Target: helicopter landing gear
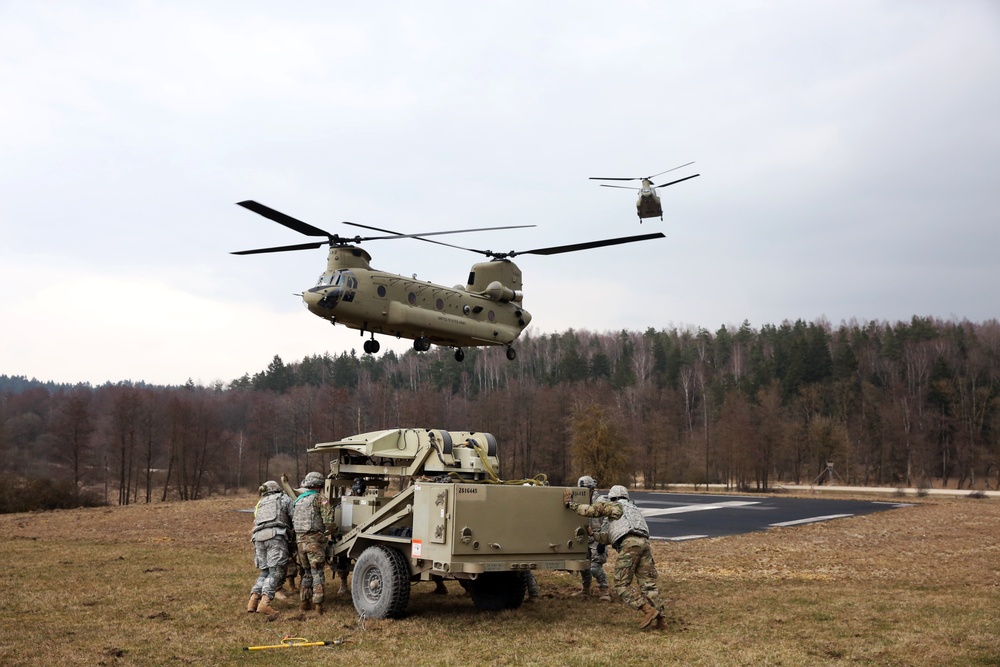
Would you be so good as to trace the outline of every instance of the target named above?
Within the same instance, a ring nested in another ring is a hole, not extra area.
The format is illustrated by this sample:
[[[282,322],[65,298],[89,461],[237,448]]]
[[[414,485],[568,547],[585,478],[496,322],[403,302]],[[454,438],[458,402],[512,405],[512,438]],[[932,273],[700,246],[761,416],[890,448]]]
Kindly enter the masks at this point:
[[[365,341],[363,345],[364,352],[369,354],[373,354],[377,353],[380,349],[380,343],[373,338]]]
[[[414,340],[414,344],[413,346],[415,350],[420,352],[424,352],[429,350],[431,345],[431,341],[425,337],[419,337]]]
[[[454,356],[456,361],[459,362],[463,361],[465,357],[464,351],[460,348],[457,348]]]
[[[506,351],[506,355],[507,359],[513,361],[516,357],[516,351],[511,347],[507,347]]]

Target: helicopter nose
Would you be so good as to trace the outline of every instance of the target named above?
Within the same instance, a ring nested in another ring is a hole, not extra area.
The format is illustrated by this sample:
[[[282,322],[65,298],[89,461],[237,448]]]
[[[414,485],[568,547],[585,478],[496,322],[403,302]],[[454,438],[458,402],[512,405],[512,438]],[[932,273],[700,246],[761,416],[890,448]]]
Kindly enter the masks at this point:
[[[324,311],[330,310],[336,305],[340,298],[342,291],[338,288],[314,288],[304,291],[302,296],[303,301],[309,310],[320,315]]]
[[[307,290],[302,293],[302,298],[303,302],[309,310],[313,310],[315,306],[322,297],[321,295],[309,290]]]

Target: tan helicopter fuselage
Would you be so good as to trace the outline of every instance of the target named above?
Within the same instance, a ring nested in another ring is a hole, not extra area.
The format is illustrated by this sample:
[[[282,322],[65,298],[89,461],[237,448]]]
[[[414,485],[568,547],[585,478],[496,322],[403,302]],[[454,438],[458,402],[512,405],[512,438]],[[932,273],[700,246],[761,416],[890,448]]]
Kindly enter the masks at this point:
[[[495,260],[473,265],[467,286],[448,287],[374,269],[370,265],[371,256],[359,246],[342,245],[330,247],[327,268],[315,286],[303,292],[303,301],[312,313],[329,321],[362,331],[411,339],[425,339],[440,346],[463,347],[508,345],[518,338],[532,316],[521,308],[521,271],[510,260]]]

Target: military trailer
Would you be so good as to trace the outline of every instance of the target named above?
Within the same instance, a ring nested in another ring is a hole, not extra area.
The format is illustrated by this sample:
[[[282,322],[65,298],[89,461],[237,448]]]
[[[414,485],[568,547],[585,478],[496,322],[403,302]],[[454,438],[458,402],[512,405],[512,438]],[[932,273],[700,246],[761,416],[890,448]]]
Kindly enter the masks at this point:
[[[354,435],[335,442],[319,443],[308,452],[330,455],[324,493],[333,507],[339,531],[328,550],[330,561],[352,566],[352,595],[356,611],[370,618],[398,618],[406,611],[412,582],[454,578],[467,590],[477,610],[517,609],[525,595],[525,573],[533,571],[581,571],[589,568],[586,520],[563,508],[563,487],[551,487],[539,479],[508,481],[501,480],[496,438],[490,433],[400,428]],[[587,489],[572,488],[578,502],[586,502]]]

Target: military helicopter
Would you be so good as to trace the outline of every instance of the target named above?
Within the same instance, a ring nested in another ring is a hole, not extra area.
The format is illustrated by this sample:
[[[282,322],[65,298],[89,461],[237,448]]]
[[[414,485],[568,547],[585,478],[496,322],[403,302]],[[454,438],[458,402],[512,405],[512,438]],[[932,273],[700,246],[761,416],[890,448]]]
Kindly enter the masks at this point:
[[[497,252],[462,247],[423,237],[436,235],[534,227],[527,225],[408,234],[347,222],[342,224],[385,233],[390,236],[346,237],[331,233],[249,199],[237,204],[306,236],[325,237],[322,241],[233,252],[242,255],[304,250],[329,245],[327,266],[316,284],[302,292],[303,302],[312,313],[335,324],[341,324],[371,337],[362,345],[366,354],[378,353],[380,346],[376,334],[412,339],[415,351],[428,351],[431,344],[456,348],[455,360],[463,361],[465,347],[506,345],[506,357],[513,361],[517,355],[512,345],[532,319],[531,315],[520,306],[523,299],[521,271],[510,259],[518,255],[550,255],[661,238],[666,235],[656,233],[522,251]],[[486,255],[490,260],[474,264],[465,286],[448,287],[372,268],[370,254],[358,245],[362,242],[410,238]]]
[[[639,190],[639,195],[636,204],[640,224],[644,218],[663,217],[661,201],[656,189],[669,186],[701,175],[697,174],[658,185],[652,184],[652,179],[663,174],[694,164],[694,162],[690,162],[648,177],[630,177],[624,178],[602,177],[591,177],[590,180],[614,180],[623,181],[640,180],[642,184],[640,188],[628,186],[601,184],[602,187],[612,187]]]

